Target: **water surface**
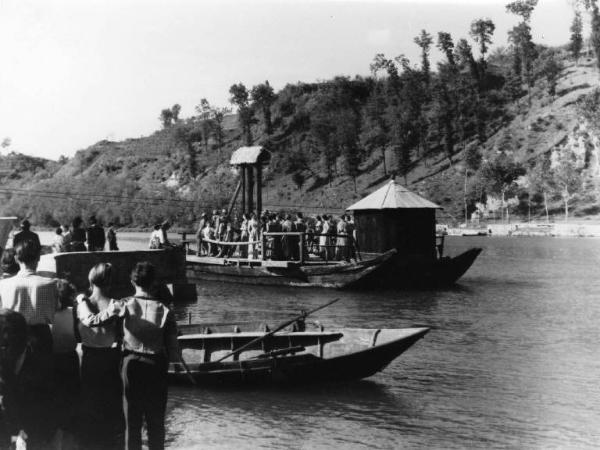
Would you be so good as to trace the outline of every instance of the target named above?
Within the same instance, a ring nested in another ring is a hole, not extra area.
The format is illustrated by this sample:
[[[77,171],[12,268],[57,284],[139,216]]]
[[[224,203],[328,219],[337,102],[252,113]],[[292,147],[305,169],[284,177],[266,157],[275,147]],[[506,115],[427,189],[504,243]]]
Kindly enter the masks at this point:
[[[594,448],[600,446],[600,324],[599,281],[600,240],[537,238],[453,238],[448,239],[447,251],[454,254],[471,246],[481,246],[485,250],[458,286],[446,290],[346,292],[318,289],[255,287],[207,282],[199,286],[199,302],[179,307],[180,315],[191,313],[195,321],[233,321],[262,320],[273,323],[287,319],[303,308],[312,308],[341,295],[341,301],[318,313],[317,319],[328,327],[342,326],[384,328],[429,324],[434,330],[380,374],[360,382],[289,389],[229,389],[211,390],[180,387],[170,390],[168,440],[172,448],[342,448]]]
[[[364,381],[287,389],[199,389],[180,387],[169,390],[167,443],[170,448],[433,448],[437,449],[458,448],[600,448],[600,239],[450,237],[447,241],[447,252],[455,254],[474,245],[485,248],[475,264],[457,286],[444,290],[343,292],[323,289],[261,287],[206,282],[198,287],[198,303],[179,305],[176,312],[183,318],[190,314],[197,322],[263,321],[274,324],[296,315],[300,309],[310,309],[340,296],[343,300],[318,313],[316,318],[327,327],[393,328],[427,323],[433,330],[381,373]],[[120,235],[122,250],[146,245],[147,235]]]

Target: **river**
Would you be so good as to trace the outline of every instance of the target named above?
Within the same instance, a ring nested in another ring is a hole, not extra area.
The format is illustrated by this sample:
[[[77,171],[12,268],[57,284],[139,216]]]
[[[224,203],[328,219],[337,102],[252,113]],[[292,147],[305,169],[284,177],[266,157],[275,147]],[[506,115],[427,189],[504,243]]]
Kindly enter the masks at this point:
[[[206,282],[198,287],[198,302],[177,307],[181,317],[191,313],[194,321],[236,321],[261,320],[273,324],[341,295],[341,301],[318,313],[317,319],[327,327],[394,328],[427,323],[433,330],[381,373],[361,382],[287,389],[217,389],[171,388],[169,395],[167,444],[171,448],[433,448],[437,449],[460,448],[598,448],[600,444],[600,273],[600,240],[569,238],[448,237],[446,253],[454,254],[473,246],[483,247],[482,254],[456,287],[445,290],[348,292],[319,289],[254,287]],[[123,246],[128,236],[121,235]]]

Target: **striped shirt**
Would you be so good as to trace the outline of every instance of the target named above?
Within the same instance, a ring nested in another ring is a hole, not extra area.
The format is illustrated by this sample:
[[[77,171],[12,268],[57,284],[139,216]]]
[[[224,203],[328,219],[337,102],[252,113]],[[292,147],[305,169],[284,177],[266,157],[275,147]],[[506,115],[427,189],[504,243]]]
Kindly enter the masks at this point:
[[[27,269],[22,269],[14,276],[10,278],[0,280],[0,296],[2,307],[13,310],[22,314],[29,325],[42,324],[51,324],[58,306],[58,295],[56,285],[56,280],[38,275],[33,270]]]

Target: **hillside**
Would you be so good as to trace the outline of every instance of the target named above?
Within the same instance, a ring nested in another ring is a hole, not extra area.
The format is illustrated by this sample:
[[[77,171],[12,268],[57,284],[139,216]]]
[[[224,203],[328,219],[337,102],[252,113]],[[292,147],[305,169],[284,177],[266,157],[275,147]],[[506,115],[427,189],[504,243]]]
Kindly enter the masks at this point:
[[[519,82],[515,92],[505,52],[495,52],[475,79],[467,64],[452,66],[442,64],[426,83],[418,69],[405,63],[401,74],[388,70],[387,76],[339,78],[319,83],[289,85],[274,95],[267,119],[258,105],[252,105],[253,121],[249,124],[253,143],[265,145],[272,153],[272,161],[264,178],[263,201],[265,208],[335,213],[374,190],[394,173],[411,189],[442,205],[446,214],[460,221],[466,205],[469,214],[476,210],[497,217],[510,214],[542,216],[547,206],[550,213],[564,214],[564,185],[560,185],[556,159],[567,150],[582,162],[573,164],[580,186],[570,186],[569,214],[595,214],[598,210],[599,151],[596,139],[578,112],[579,101],[599,86],[595,59],[586,58],[575,64],[562,49],[552,50],[552,57],[560,60],[554,96],[548,90],[549,81],[542,73],[535,77],[531,87]],[[147,226],[168,216],[181,225],[192,224],[201,211],[226,206],[238,180],[228,164],[231,152],[248,141],[237,115],[228,115],[223,122],[221,147],[207,125],[209,120],[196,117],[180,120],[146,137],[118,142],[102,141],[76,153],[74,157],[56,162],[14,154],[0,158],[0,182],[4,199],[0,213],[28,217],[35,223],[49,225],[68,222],[74,215],[96,214],[104,221],[115,221],[121,225]],[[514,168],[513,178],[496,181],[503,160]],[[551,178],[539,183],[543,162],[555,168]],[[266,119],[272,121],[272,134],[267,134]]]

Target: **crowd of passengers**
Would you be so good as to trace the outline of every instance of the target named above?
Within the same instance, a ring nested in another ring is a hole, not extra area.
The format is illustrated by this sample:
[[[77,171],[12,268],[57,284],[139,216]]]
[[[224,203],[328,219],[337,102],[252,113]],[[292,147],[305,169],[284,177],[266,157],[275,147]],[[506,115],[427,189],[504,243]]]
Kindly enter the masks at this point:
[[[177,328],[172,311],[166,306],[172,299],[167,288],[156,281],[154,266],[147,262],[138,263],[129,274],[135,295],[117,300],[110,296],[111,284],[116,275],[114,268],[108,263],[98,263],[89,271],[89,291],[77,294],[75,287],[66,280],[48,278],[36,272],[41,252],[39,239],[28,231],[25,235],[13,237],[14,247],[5,249],[0,259],[2,274],[0,286],[1,363],[2,376],[0,380],[2,412],[0,416],[0,448],[9,448],[11,439],[21,446],[24,440],[28,448],[55,448],[59,439],[63,446],[86,449],[142,449],[142,425],[147,429],[147,445],[149,449],[163,449],[165,440],[165,412],[167,397],[167,376],[168,362],[181,360],[177,342]]]
[[[228,217],[226,209],[219,214],[216,210],[210,216],[206,213],[202,213],[196,233],[198,245],[197,256],[236,257],[258,260],[262,235],[266,232],[265,246],[263,259],[295,261],[302,259],[307,260],[309,254],[314,254],[325,260],[344,260],[349,261],[356,258],[356,236],[354,222],[350,215],[341,215],[336,219],[331,215],[327,215],[305,218],[300,211],[294,215],[288,214],[264,212],[258,219],[255,213],[245,213],[238,219]],[[296,234],[271,235],[267,233],[298,233]],[[236,243],[236,245],[223,245],[218,242]],[[303,234],[302,240],[299,233]]]

